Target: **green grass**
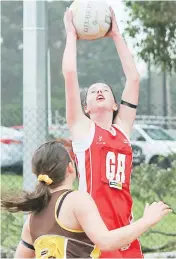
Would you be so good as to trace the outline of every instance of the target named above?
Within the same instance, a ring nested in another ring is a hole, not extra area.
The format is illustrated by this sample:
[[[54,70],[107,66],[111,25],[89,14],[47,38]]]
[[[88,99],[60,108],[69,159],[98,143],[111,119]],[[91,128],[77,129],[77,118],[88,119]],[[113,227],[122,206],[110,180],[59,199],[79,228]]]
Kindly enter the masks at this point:
[[[20,175],[16,175],[12,173],[8,173],[6,174],[2,174],[1,176],[1,180],[2,192],[6,192],[7,190],[7,192],[12,191],[21,190],[23,182],[22,176]]]
[[[149,230],[148,232],[142,235],[140,239],[141,243],[144,248],[154,249],[155,248],[162,247],[162,246],[174,241],[176,238],[176,237],[172,236],[167,236],[155,233],[151,234]],[[154,227],[153,226],[152,231],[158,231],[162,232],[175,234],[176,232],[176,215],[175,215],[171,213],[167,216],[159,223]],[[133,211],[134,215],[134,219],[136,220],[142,217],[144,209],[144,204],[141,203],[140,200],[136,199],[134,199]],[[166,201],[167,199],[172,205],[172,201],[174,201],[175,203],[175,198],[171,197],[167,197]],[[168,250],[166,249],[165,249],[166,251]]]
[[[13,214],[2,211],[1,213],[2,231],[1,237],[2,245],[7,248],[12,247],[16,247],[20,239],[21,232],[23,223],[23,213],[17,213]],[[167,243],[175,240],[175,237],[166,236],[158,234],[150,234],[149,232],[145,234],[140,238],[143,247],[152,248],[160,247]],[[1,177],[2,194],[20,190],[22,189],[22,176],[17,175],[13,174],[3,174]],[[155,227],[152,229],[155,230],[160,231],[168,233],[176,233],[176,215],[171,214],[166,217]],[[134,208],[133,210],[135,221],[143,215],[144,206],[139,199],[134,199]],[[169,204],[173,204],[175,202],[175,198],[171,197],[167,197]],[[76,187],[77,183],[73,186]]]
[[[5,211],[1,211],[1,244],[3,247],[10,248],[15,248],[20,240],[21,232],[23,224],[23,213],[16,213],[12,214]],[[9,174],[2,174],[1,177],[1,192],[2,196],[5,194],[12,195],[10,194],[18,191],[22,189],[22,176],[16,175],[12,173],[7,173]]]

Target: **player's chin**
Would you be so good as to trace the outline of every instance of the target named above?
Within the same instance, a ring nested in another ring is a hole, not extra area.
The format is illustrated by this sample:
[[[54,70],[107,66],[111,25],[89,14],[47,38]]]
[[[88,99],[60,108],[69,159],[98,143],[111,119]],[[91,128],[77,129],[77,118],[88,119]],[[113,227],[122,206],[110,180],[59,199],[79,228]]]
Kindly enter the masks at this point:
[[[96,102],[96,106],[99,107],[99,106],[102,107],[106,107],[107,106],[106,101],[107,100],[97,100]]]
[[[96,108],[94,109],[101,111],[99,110],[104,111],[110,110],[108,105],[104,102],[99,102],[96,104]]]

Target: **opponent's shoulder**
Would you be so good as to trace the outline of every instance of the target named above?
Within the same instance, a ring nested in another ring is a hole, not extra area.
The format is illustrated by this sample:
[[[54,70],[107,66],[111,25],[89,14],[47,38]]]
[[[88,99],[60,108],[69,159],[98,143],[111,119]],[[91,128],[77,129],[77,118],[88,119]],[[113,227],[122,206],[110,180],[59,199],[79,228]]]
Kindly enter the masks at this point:
[[[87,206],[85,205],[91,202],[92,204],[93,200],[93,199],[88,192],[77,190],[75,192],[74,190],[71,194],[70,192],[70,200],[72,203],[74,207]]]
[[[87,200],[92,200],[92,198],[88,192],[77,190],[74,191],[70,193],[70,197],[76,201],[80,200],[79,201],[83,200],[87,199],[85,200],[89,199]]]

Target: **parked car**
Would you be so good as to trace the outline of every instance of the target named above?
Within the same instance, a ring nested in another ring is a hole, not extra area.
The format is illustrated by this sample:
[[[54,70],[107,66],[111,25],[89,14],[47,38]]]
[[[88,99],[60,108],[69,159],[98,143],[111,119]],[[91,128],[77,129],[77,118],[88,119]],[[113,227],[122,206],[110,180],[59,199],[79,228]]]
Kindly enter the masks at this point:
[[[169,159],[167,157],[168,155],[176,153],[176,140],[167,132],[162,128],[157,126],[149,125],[136,124],[135,126],[134,124],[133,130],[131,136],[131,141],[132,145],[136,145],[142,148],[142,152],[145,157],[144,162],[148,164],[149,162],[149,164],[153,163],[162,165],[162,167],[169,167],[170,165]],[[160,157],[164,158],[161,163],[161,161]]]
[[[174,138],[176,141],[176,129],[169,129],[167,130],[166,130],[169,134],[169,135],[173,136],[171,137]]]
[[[55,124],[51,125],[48,129],[48,132],[51,137],[54,138],[64,137],[65,138],[70,136],[70,133],[68,128],[66,124],[62,125],[56,125]],[[17,125],[15,126],[10,127],[14,129],[15,129],[21,132],[24,132],[23,125]]]
[[[135,144],[132,144],[133,156],[133,165],[135,166],[140,164],[144,162],[145,160],[145,154],[144,156],[142,148]]]
[[[0,127],[1,131],[0,142],[1,148],[0,165],[1,169],[10,170],[14,171],[15,170],[18,168],[20,171],[22,167],[23,155],[23,133],[16,130],[15,129],[2,126]]]

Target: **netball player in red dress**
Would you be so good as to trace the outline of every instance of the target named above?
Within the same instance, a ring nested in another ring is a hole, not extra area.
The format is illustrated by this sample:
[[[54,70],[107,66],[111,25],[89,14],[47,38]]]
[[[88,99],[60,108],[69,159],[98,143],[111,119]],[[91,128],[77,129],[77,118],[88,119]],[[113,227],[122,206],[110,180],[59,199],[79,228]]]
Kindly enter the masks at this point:
[[[66,102],[66,117],[68,126],[70,130],[73,142],[73,149],[76,156],[80,176],[79,183],[79,189],[87,191],[93,198],[105,223],[109,230],[119,228],[130,224],[132,220],[132,200],[130,192],[130,182],[132,167],[132,150],[129,138],[136,115],[136,108],[138,103],[139,89],[139,76],[129,50],[128,49],[125,42],[120,33],[117,25],[114,13],[112,11],[112,28],[107,36],[112,38],[115,44],[126,78],[126,84],[122,96],[122,100],[120,105],[117,104],[111,89],[108,85],[101,83],[97,83],[90,86],[87,92],[85,107],[83,112],[81,104],[77,70],[77,47],[76,49],[77,37],[76,32],[72,22],[72,12],[66,11],[64,19],[65,27],[67,35],[66,41],[66,45],[63,58],[63,72],[65,80]],[[102,258],[143,258],[139,241],[136,240],[122,249],[111,252],[102,252]]]

